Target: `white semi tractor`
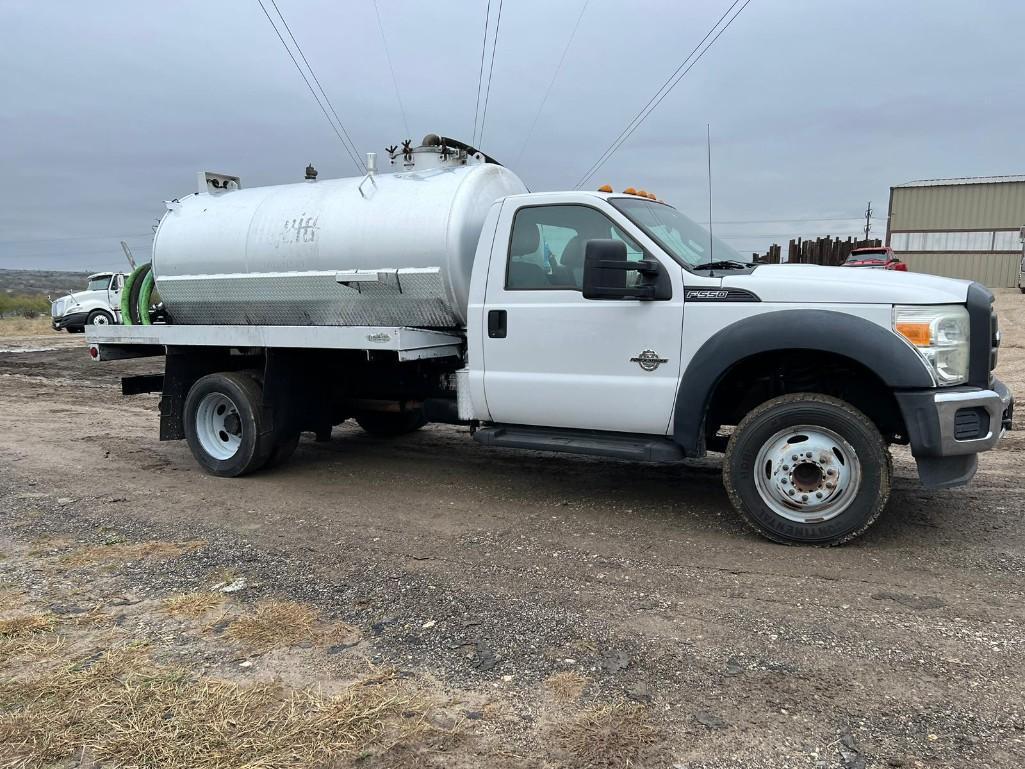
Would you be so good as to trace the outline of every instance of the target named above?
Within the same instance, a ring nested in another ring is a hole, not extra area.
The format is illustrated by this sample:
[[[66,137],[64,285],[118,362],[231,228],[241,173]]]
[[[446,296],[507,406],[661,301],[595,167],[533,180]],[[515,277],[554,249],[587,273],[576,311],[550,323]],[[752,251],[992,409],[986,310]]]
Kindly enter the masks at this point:
[[[466,425],[479,444],[667,463],[724,451],[723,476],[730,500],[760,534],[781,542],[839,544],[871,526],[888,501],[892,472],[888,444],[910,444],[922,483],[931,488],[966,484],[976,472],[978,453],[993,448],[1010,422],[1014,400],[994,375],[999,337],[990,291],[975,283],[907,273],[792,265],[754,265],[675,209],[645,193],[601,191],[530,192],[514,173],[463,143],[428,134],[421,146],[390,150],[391,173],[377,173],[370,154],[366,176],[245,189],[237,177],[201,172],[197,192],[171,201],[155,235],[151,270],[168,315],[164,323],[89,328],[90,353],[99,360],[163,354],[164,374],[124,378],[124,393],[161,392],[160,439],[186,439],[199,465],[217,476],[238,476],[283,462],[305,431],[327,440],[333,426],[351,418],[374,435],[398,436],[434,421]]]

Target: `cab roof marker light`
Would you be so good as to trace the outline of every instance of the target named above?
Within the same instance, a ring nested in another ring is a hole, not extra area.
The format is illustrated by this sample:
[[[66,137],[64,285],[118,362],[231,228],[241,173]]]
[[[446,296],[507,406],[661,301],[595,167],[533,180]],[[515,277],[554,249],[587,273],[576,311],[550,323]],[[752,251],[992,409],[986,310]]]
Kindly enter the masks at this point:
[[[614,191],[610,184],[605,184],[599,187],[597,191],[605,193],[611,193]]]

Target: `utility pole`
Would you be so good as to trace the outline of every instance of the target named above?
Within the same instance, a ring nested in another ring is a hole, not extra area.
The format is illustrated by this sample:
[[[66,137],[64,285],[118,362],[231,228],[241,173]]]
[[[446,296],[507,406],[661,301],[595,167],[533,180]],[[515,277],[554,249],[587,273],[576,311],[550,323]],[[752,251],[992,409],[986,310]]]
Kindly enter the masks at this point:
[[[871,205],[871,201],[869,201],[866,210],[865,216],[864,239],[867,242],[869,239],[869,235],[871,228],[871,218],[873,211]]]

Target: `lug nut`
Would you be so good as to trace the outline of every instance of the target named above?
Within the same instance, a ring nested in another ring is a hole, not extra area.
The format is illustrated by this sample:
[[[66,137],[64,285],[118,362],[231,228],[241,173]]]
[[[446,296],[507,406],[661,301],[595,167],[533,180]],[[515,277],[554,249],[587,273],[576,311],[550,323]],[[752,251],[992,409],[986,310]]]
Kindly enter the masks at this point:
[[[807,452],[806,453],[806,457],[810,458],[812,457],[812,453],[813,452],[809,451]]]
[[[783,478],[779,481],[782,485],[786,485],[788,483],[788,479],[787,478]]]
[[[787,494],[791,496],[794,496],[795,494],[795,490],[792,488],[791,488],[787,490]]]
[[[808,501],[808,496],[809,495],[806,494],[802,495],[802,501]]]
[[[835,475],[836,471],[836,470],[832,468],[828,468],[826,472],[829,476]]]
[[[785,464],[781,467],[784,471],[788,471],[790,469],[789,466],[790,465]]]
[[[834,489],[836,484],[832,482],[829,482],[825,484],[827,489]]]
[[[799,458],[799,455],[795,454],[793,455],[792,456],[792,461],[797,462]]]
[[[822,499],[823,498],[823,494],[822,492],[818,492],[817,491],[816,496],[818,499]]]

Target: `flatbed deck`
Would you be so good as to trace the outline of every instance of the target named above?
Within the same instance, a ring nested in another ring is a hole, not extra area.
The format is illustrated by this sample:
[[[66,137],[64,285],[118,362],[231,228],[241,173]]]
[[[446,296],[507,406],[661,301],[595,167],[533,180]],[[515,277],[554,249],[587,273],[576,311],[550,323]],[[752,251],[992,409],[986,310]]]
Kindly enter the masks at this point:
[[[400,361],[460,356],[464,339],[457,335],[434,330],[404,327],[372,326],[281,326],[259,325],[190,325],[154,324],[150,325],[125,325],[89,326],[86,335],[92,357],[98,361],[163,355],[169,346],[197,347],[323,349],[395,351]]]

